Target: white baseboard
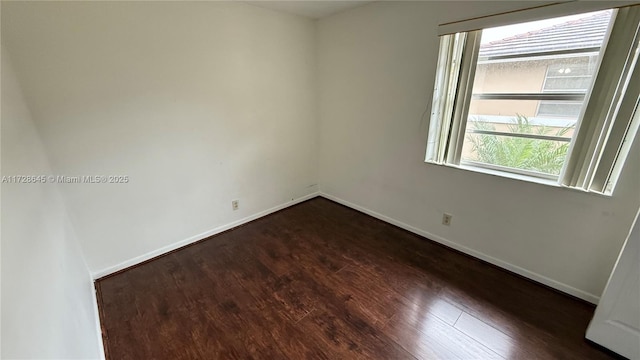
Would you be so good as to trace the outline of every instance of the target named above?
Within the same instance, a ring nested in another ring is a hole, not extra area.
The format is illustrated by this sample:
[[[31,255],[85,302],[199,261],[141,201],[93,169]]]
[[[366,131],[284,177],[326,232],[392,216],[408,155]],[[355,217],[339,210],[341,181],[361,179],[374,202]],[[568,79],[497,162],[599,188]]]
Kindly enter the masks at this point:
[[[520,267],[454,242],[439,236],[417,228],[397,220],[368,209],[324,192],[320,192],[320,196],[336,202],[369,215],[386,222],[449,247],[507,270],[560,291],[594,304],[599,302],[599,296],[589,293]]]
[[[136,257],[92,273],[92,278],[95,280],[106,276],[164,254],[201,240],[211,236],[241,225],[283,209],[315,197],[319,196],[320,192],[315,192],[296,199],[257,213],[230,223],[222,225],[208,231],[192,236],[188,238]]]
[[[99,360],[106,360],[104,345],[102,334],[102,330],[101,326],[99,310],[97,299],[97,295],[95,286],[95,282],[92,280],[90,283],[94,313],[96,328],[98,340],[99,356]]]

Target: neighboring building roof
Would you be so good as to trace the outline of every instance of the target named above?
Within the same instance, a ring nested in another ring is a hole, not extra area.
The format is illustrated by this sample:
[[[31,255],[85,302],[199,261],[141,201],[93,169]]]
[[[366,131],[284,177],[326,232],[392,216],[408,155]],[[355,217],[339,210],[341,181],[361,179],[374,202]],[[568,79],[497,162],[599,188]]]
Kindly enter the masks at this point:
[[[482,57],[490,57],[522,54],[534,52],[550,52],[562,50],[568,50],[590,48],[600,46],[606,33],[611,16],[611,11],[607,10],[593,15],[559,24],[549,27],[490,42],[481,46],[479,56]],[[569,37],[562,34],[570,34]]]

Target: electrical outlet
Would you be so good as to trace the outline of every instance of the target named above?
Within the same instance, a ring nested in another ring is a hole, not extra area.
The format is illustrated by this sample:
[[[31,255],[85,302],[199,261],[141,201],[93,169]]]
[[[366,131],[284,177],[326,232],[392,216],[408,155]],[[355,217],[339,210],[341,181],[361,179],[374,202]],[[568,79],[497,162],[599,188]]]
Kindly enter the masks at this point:
[[[452,219],[452,215],[450,214],[444,213],[443,216],[442,220],[442,224],[446,226],[450,226]]]
[[[232,203],[232,208],[234,211],[239,209],[239,200],[233,200]]]

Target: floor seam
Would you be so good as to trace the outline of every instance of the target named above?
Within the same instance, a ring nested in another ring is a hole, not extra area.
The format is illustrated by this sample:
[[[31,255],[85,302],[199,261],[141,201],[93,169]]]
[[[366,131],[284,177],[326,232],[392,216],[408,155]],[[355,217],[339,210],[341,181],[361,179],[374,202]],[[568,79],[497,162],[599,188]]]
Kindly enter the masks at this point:
[[[309,311],[299,319],[298,320],[294,322],[294,324],[298,324],[299,322],[305,318],[314,311],[317,309],[315,307]]]

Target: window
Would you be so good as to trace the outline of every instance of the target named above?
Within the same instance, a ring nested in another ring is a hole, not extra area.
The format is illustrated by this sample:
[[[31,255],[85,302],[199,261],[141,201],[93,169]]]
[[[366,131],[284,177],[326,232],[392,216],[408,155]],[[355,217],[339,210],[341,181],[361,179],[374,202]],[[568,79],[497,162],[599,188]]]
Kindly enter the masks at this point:
[[[622,146],[626,139],[632,140],[638,126],[639,73],[637,63],[639,44],[640,5],[613,10],[606,10],[443,35],[441,41],[426,157],[427,162],[537,181],[552,182],[577,189],[610,194],[629,146]]]
[[[547,69],[542,92],[550,93],[555,92],[578,92],[582,94],[586,94],[592,82],[592,79],[597,69],[597,57],[580,56],[578,52],[574,52],[575,56],[572,62],[566,61],[550,64]],[[550,117],[565,117],[577,120],[583,105],[582,102],[575,102],[571,101],[561,102],[549,100],[541,100],[538,106],[537,116]],[[600,33],[604,36],[604,30]]]

